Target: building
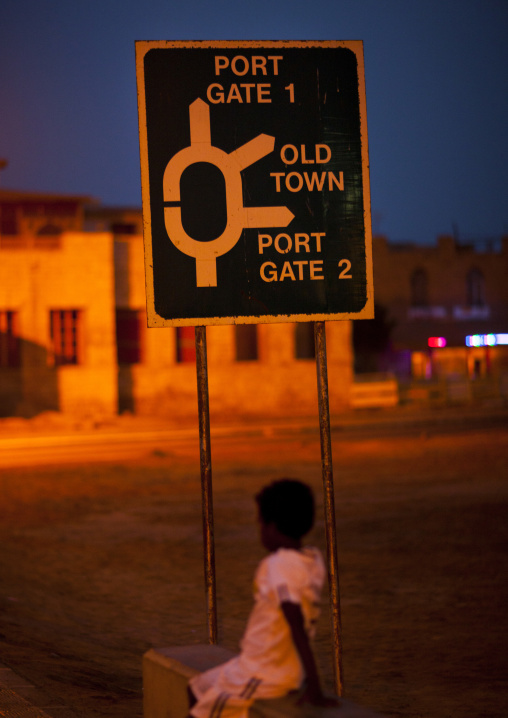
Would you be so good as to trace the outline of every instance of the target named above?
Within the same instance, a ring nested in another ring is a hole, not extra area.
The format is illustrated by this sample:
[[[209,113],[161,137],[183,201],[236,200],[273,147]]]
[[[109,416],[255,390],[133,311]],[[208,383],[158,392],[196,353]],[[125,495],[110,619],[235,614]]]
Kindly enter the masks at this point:
[[[85,416],[107,416],[128,410],[139,414],[194,415],[197,410],[194,335],[193,327],[153,329],[146,328],[144,260],[141,211],[137,209],[101,208],[88,198],[0,190],[0,414],[29,416],[50,410]],[[269,414],[294,415],[318,412],[312,324],[311,323],[207,327],[210,409],[212,417]],[[347,407],[352,375],[351,322],[327,322],[327,341],[331,412]]]
[[[384,319],[386,341],[377,356],[378,369],[393,371],[400,379],[427,380],[435,379],[450,380],[462,378],[473,379],[489,378],[497,380],[508,375],[508,347],[506,343],[508,328],[508,237],[485,244],[462,244],[448,236],[442,236],[434,246],[419,246],[411,244],[390,244],[385,237],[375,237],[373,243],[374,284],[378,315]]]
[[[194,416],[197,410],[194,327],[148,329],[146,325],[144,257],[140,208],[104,208],[87,197],[0,190],[0,416],[29,416],[49,410],[87,416],[112,415],[126,411],[148,415]],[[482,391],[492,398],[508,394],[508,307],[508,237],[488,246],[464,245],[449,237],[440,237],[433,246],[390,243],[383,237],[373,238],[373,254],[376,319],[353,322],[326,322],[330,411],[339,412],[349,407],[386,406],[432,396],[463,401]],[[309,414],[317,412],[316,374],[312,324],[289,323],[207,327],[210,409],[212,416]]]

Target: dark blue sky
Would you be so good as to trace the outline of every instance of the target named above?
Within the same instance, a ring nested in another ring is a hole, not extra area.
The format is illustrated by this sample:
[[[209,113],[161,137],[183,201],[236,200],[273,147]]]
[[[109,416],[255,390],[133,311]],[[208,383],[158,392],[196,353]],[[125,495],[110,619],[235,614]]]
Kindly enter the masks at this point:
[[[265,39],[364,40],[373,230],[397,241],[434,242],[437,235],[457,231],[462,239],[508,235],[508,79],[508,4],[507,0],[253,0],[249,2],[214,0],[3,0],[0,9],[0,156],[9,159],[9,166],[0,174],[0,186],[6,188],[74,193],[96,197],[106,204],[137,206],[141,204],[134,40]]]

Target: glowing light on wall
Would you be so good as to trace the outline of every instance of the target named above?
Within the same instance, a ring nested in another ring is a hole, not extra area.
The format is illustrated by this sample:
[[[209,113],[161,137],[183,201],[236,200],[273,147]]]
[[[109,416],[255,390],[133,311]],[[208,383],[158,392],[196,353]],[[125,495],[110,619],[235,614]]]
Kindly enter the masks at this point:
[[[467,335],[465,342],[467,347],[478,347],[502,345],[508,345],[508,334],[504,333],[499,334]]]
[[[428,346],[434,348],[443,348],[445,347],[447,343],[445,338],[443,337],[429,337],[428,340]]]

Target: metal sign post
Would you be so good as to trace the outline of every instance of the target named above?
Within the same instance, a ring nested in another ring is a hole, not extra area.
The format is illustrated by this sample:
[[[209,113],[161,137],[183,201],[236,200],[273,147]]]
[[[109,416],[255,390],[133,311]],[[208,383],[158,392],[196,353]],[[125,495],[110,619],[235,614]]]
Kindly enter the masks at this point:
[[[206,326],[196,326],[195,332],[199,428],[201,481],[202,493],[202,506],[205,584],[207,600],[208,636],[210,644],[217,644],[217,618],[214,534],[212,478],[209,408],[206,336]]]
[[[329,406],[325,322],[315,322],[314,329],[319,413],[320,433],[326,536],[329,590],[332,627],[332,643],[334,659],[334,670],[336,691],[338,696],[343,696],[342,642],[340,598],[336,530],[331,439]]]

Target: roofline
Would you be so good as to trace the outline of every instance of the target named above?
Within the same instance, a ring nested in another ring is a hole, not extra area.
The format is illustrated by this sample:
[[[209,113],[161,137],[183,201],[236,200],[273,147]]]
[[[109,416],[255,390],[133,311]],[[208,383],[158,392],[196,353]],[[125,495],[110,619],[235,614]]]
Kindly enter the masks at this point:
[[[90,196],[78,195],[70,195],[61,193],[57,193],[20,190],[6,189],[0,188],[0,201],[4,200],[15,201],[52,201],[75,202],[82,204],[93,204],[98,201]]]

